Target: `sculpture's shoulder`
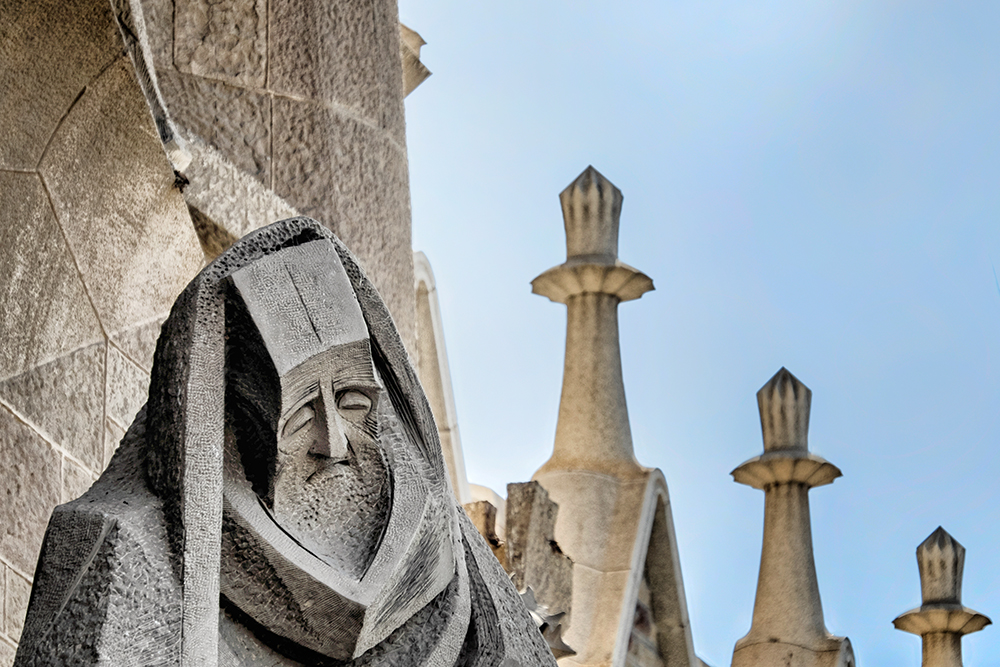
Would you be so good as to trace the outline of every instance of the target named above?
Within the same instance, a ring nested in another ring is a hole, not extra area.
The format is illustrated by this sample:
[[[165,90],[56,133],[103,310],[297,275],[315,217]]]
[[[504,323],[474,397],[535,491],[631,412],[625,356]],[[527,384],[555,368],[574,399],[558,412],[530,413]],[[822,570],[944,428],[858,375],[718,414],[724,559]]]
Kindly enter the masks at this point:
[[[49,522],[35,574],[35,580],[16,661],[18,667],[33,665],[84,665],[171,664],[180,636],[181,606],[177,572],[180,565],[171,555],[161,501],[147,489],[140,465],[141,433],[130,432],[108,469],[84,496],[56,508]]]

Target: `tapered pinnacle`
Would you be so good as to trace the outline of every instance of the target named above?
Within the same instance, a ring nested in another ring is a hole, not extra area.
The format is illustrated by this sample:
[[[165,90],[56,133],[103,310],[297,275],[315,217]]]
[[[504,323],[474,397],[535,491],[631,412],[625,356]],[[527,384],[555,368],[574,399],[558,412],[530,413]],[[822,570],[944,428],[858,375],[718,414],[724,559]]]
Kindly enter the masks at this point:
[[[567,242],[567,258],[597,255],[608,257],[612,260],[617,258],[619,225],[623,199],[622,192],[593,167],[589,166],[559,195],[563,213]]]
[[[758,392],[757,395],[765,452],[777,450],[808,450],[808,431],[812,392],[783,366]]]
[[[964,566],[965,548],[940,526],[916,549],[916,554],[921,583],[922,604],[944,603],[961,604],[961,590]]]

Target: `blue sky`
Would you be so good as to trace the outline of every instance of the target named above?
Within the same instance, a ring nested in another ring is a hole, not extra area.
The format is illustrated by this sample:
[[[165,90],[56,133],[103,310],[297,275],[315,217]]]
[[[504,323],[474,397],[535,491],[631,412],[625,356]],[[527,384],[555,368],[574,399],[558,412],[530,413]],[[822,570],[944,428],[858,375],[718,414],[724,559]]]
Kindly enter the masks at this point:
[[[636,453],[642,464],[662,468],[669,483],[696,651],[714,667],[729,665],[733,645],[749,628],[759,560],[764,495],[733,483],[729,471],[763,449],[754,393],[784,364],[813,390],[810,447],[842,469],[844,478],[810,493],[817,566],[828,629],[851,638],[861,667],[919,665],[920,639],[892,629],[892,618],[920,603],[914,548],[940,524],[967,547],[964,603],[1000,621],[1000,288],[993,273],[1000,263],[1000,3],[723,1],[487,3],[401,0],[400,18],[428,41],[421,58],[434,74],[406,100],[415,248],[426,252],[435,270],[469,478],[503,492],[506,483],[527,480],[551,452],[562,373],[566,309],[530,292],[530,279],[566,258],[558,193],[591,163],[624,192],[619,257],[653,277],[657,290],[620,307],[622,358]],[[1000,628],[991,627],[964,640],[966,666],[1000,665]]]

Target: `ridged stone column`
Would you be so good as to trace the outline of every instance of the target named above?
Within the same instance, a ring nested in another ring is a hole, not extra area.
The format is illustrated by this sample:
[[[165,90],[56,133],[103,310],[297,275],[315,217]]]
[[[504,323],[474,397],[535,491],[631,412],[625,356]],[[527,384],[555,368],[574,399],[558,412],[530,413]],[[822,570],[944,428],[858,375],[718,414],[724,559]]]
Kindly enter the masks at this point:
[[[765,518],[760,569],[751,629],[734,647],[733,667],[761,667],[791,664],[797,667],[813,665],[854,665],[853,653],[848,639],[830,635],[825,626],[813,555],[808,490],[813,487],[828,484],[842,474],[837,467],[809,451],[807,439],[811,400],[811,391],[783,367],[757,394],[764,444],[764,454],[749,460],[731,472],[735,481],[765,491]]]
[[[965,548],[940,526],[917,548],[916,553],[921,583],[922,606],[902,614],[893,621],[895,628],[921,636],[923,647],[922,667],[962,667],[961,639],[964,635],[979,631],[992,622],[989,618],[963,606],[961,602],[961,591],[964,566]]]
[[[567,241],[567,261],[543,273],[532,281],[533,292],[567,305],[567,333],[563,384],[553,455],[536,473],[537,478],[549,471],[590,470],[611,474],[641,470],[634,456],[621,369],[617,307],[620,302],[636,299],[653,288],[652,279],[617,259],[619,221],[623,198],[619,189],[591,166],[560,194]]]

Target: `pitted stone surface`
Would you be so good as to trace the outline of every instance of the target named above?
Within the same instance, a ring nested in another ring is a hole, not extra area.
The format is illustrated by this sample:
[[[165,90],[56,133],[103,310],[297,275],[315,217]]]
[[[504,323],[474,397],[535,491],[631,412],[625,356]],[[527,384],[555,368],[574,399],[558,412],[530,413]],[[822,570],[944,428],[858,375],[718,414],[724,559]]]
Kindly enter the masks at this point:
[[[176,0],[174,4],[174,63],[182,71],[213,79],[225,80],[246,87],[263,87],[265,82],[265,60],[267,52],[267,2],[263,0],[244,1],[238,0]]]
[[[5,313],[0,323],[0,378],[8,378],[23,372],[41,362],[57,357],[102,338],[101,328],[49,203],[46,191],[38,174],[0,172],[0,245],[5,249],[4,261],[0,263],[0,308]]]
[[[0,169],[35,169],[51,136],[84,87],[120,54],[120,37],[108,0],[89,0],[81,2],[65,2],[61,0],[5,0],[0,7],[0,91]]]
[[[31,590],[31,582],[9,568],[5,567],[4,631],[10,637],[16,641],[20,639]]]
[[[117,331],[162,313],[203,263],[202,256],[182,196],[174,186],[174,176],[127,57],[121,58],[92,83],[60,126],[40,168],[61,223],[105,330]],[[95,188],[92,183],[132,183],[130,188]],[[100,233],[94,233],[94,220],[101,220]],[[89,165],[84,179],[78,165]]]
[[[149,375],[127,358],[113,345],[108,345],[107,364],[106,411],[107,417],[123,426],[131,424],[136,414],[146,401],[148,395]]]
[[[0,384],[0,399],[6,402],[51,440],[64,448],[94,470],[101,470],[103,461],[103,436],[102,429],[105,362],[105,344],[99,343],[73,352],[6,381]]]
[[[200,77],[167,68],[159,73],[160,86],[167,105],[175,121],[183,130],[218,150],[235,166],[264,185],[270,187],[271,98],[263,91],[238,87],[225,82]]]
[[[145,21],[146,34],[157,72],[167,66],[172,66],[173,54],[173,22],[174,4],[173,0],[142,0],[141,6]]]
[[[109,419],[105,419],[104,444],[104,448],[105,466],[109,462],[125,435],[125,429]]]
[[[75,463],[70,458],[62,457],[62,483],[61,502],[65,503],[76,499],[82,495],[91,487],[95,480],[95,475]]]
[[[350,3],[319,0],[270,0],[269,6],[271,18],[269,37],[269,84],[273,91],[282,96],[331,103],[350,108],[370,122],[379,122],[379,96],[377,67],[389,65],[377,60],[379,41],[384,38],[377,31],[373,4],[380,0],[366,0]],[[398,49],[398,32],[391,44]]]
[[[148,374],[152,367],[156,343],[159,337],[162,324],[166,317],[165,314],[157,316],[152,320],[128,328],[110,335],[111,340],[129,359],[133,361]]]
[[[5,492],[0,495],[0,553],[23,572],[33,572],[49,514],[61,498],[60,467],[60,456],[54,449],[6,408],[0,406],[0,442],[5,443],[0,449],[0,469],[5,471]]]

